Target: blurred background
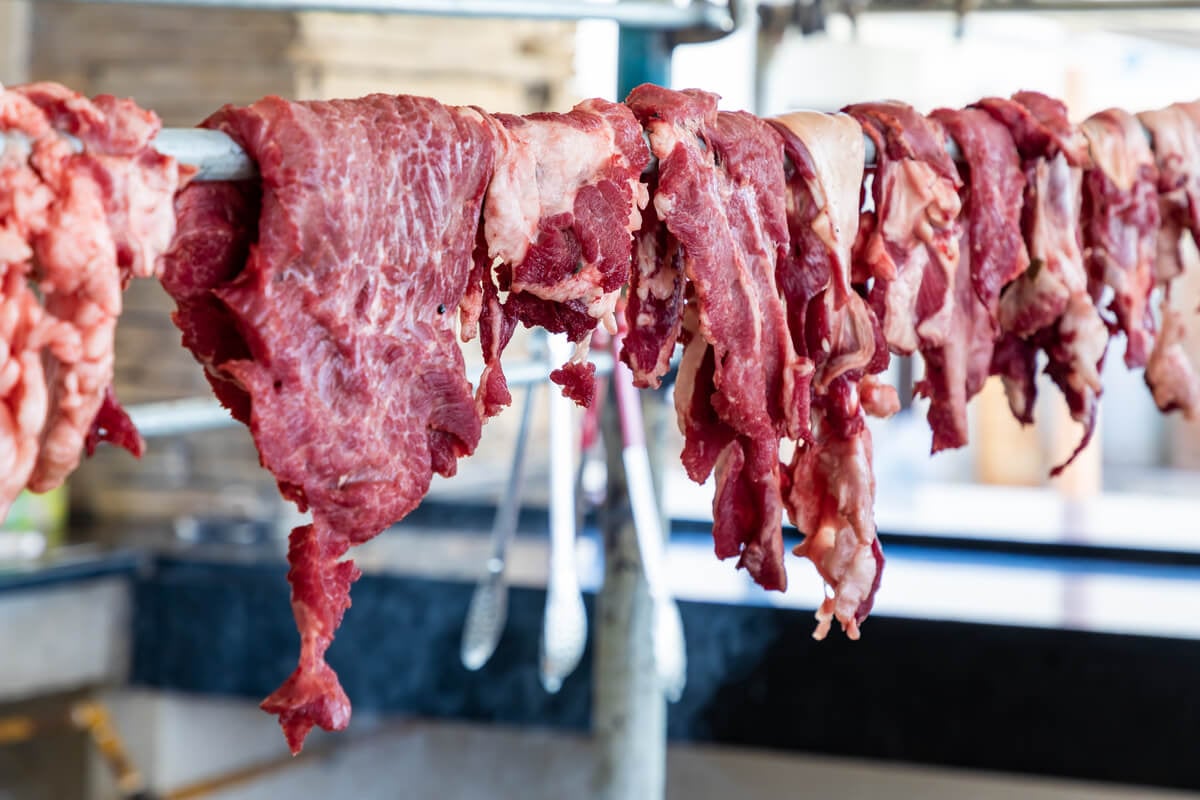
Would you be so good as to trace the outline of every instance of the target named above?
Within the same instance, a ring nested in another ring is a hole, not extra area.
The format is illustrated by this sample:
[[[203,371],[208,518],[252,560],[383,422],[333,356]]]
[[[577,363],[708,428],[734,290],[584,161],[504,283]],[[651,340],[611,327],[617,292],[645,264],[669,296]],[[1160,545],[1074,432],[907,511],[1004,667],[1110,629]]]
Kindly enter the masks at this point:
[[[971,445],[933,458],[921,401],[875,429],[878,525],[892,559],[862,647],[806,642],[822,585],[807,564],[792,558],[789,594],[769,596],[712,554],[706,531],[712,487],[691,486],[677,464],[678,441],[665,394],[646,405],[663,436],[662,505],[677,534],[668,554],[671,587],[682,600],[692,669],[688,695],[668,715],[667,797],[1146,797],[1200,790],[1196,766],[1153,750],[1162,740],[1194,741],[1200,718],[1187,678],[1200,667],[1200,424],[1158,413],[1139,373],[1125,370],[1119,338],[1110,347],[1099,431],[1092,445],[1059,480],[1046,479],[1080,436],[1051,384],[1040,391],[1036,429],[1013,423],[1000,387],[990,385],[972,405]],[[287,674],[295,651],[281,564],[285,535],[299,516],[281,501],[244,428],[216,424],[197,432],[165,425],[140,461],[104,448],[78,470],[63,491],[22,499],[0,533],[0,800],[122,797],[121,770],[102,742],[115,736],[131,765],[162,797],[586,797],[592,772],[586,735],[592,675],[586,665],[554,698],[543,694],[533,674],[546,574],[547,390],[536,390],[524,507],[507,570],[516,587],[509,633],[484,673],[466,673],[456,650],[467,598],[487,559],[487,531],[506,482],[520,415],[512,411],[489,423],[479,452],[450,480],[437,479],[423,511],[354,554],[365,568],[335,661],[356,705],[355,723],[343,739],[314,736],[311,757],[284,759],[282,737],[254,702]],[[245,104],[271,93],[298,100],[402,92],[504,112],[562,111],[586,96],[617,97],[618,29],[616,23],[280,11],[36,0],[0,0],[0,81],[55,80],[84,93],[130,96],[174,126],[194,126],[223,103]],[[723,107],[771,114],[797,108],[831,110],[861,100],[897,98],[926,111],[1029,88],[1063,98],[1077,120],[1110,105],[1137,111],[1200,96],[1200,11],[1189,3],[1059,2],[1042,11],[1026,1],[738,3],[738,29],[717,41],[675,47],[670,83],[719,92]],[[170,303],[156,282],[139,280],[127,292],[117,340],[116,392],[127,407],[209,397],[207,385],[169,321]],[[1142,746],[1121,767],[1084,731],[1097,716]],[[577,539],[576,564],[589,594],[603,575],[601,541],[590,524]],[[1194,263],[1174,296],[1191,305],[1200,294],[1200,267]],[[895,362],[890,377],[906,393],[922,367]],[[512,362],[540,357],[523,333],[510,348]],[[1155,695],[1106,706],[1112,693],[1133,686]],[[1200,315],[1189,317],[1193,361],[1200,366]],[[812,697],[854,694],[844,707]],[[940,685],[921,693],[904,676]]]

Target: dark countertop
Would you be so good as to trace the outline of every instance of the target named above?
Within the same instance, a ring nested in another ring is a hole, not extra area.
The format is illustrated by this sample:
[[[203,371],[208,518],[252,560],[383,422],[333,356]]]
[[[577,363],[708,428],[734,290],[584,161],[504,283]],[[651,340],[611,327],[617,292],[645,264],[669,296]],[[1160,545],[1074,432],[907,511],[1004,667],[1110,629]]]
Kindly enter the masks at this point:
[[[883,536],[889,562],[878,604],[858,643],[835,633],[819,644],[810,638],[820,587],[808,566],[793,558],[789,594],[764,594],[731,567],[714,560],[706,534],[683,522],[670,551],[672,581],[680,598],[688,646],[689,682],[682,700],[670,708],[670,736],[682,740],[1200,789],[1200,764],[1191,755],[1200,723],[1200,701],[1191,689],[1200,661],[1200,566],[1193,554],[1160,549],[1148,554],[1099,545],[999,546],[975,539],[908,533]],[[544,597],[537,568],[544,558],[537,513],[527,514],[515,551],[509,625],[492,662],[475,674],[458,664],[458,642],[474,576],[482,567],[488,517],[466,507],[426,505],[400,527],[362,548],[358,556],[367,574],[354,586],[351,608],[329,654],[359,715],[397,713],[584,729],[590,714],[590,654],[557,696],[546,695],[538,684],[535,663]],[[111,554],[95,560],[94,568],[129,575],[135,589],[132,683],[163,689],[262,698],[290,673],[298,649],[280,547],[207,547]],[[83,567],[68,560],[37,573],[0,572],[0,591],[74,579]],[[595,537],[581,546],[584,586],[596,588]],[[419,527],[437,521],[437,532]]]
[[[62,547],[37,560],[0,562],[0,597],[4,593],[67,584],[110,576],[134,576],[140,568],[151,566],[152,561],[150,554],[142,550],[132,548],[111,550],[82,545]]]

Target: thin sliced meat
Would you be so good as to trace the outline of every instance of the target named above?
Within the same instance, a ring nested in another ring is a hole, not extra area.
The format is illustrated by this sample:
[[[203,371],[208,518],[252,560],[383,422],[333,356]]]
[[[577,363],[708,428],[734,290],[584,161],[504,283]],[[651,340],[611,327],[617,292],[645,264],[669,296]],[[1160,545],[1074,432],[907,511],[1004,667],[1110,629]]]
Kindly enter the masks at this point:
[[[1184,346],[1187,330],[1180,312],[1170,307],[1168,299],[1164,298],[1160,332],[1147,364],[1144,377],[1152,392],[1156,405],[1164,412],[1179,410],[1189,419],[1194,419],[1200,409],[1200,380],[1197,376]]]
[[[1153,138],[1158,176],[1158,199],[1161,222],[1157,238],[1156,283],[1162,287],[1160,306],[1160,334],[1149,357],[1144,377],[1159,408],[1164,411],[1179,409],[1189,418],[1200,412],[1200,393],[1196,389],[1200,381],[1182,343],[1186,331],[1182,315],[1170,305],[1171,284],[1184,273],[1186,261],[1183,255],[1184,239],[1190,237],[1194,244],[1200,243],[1200,113],[1190,114],[1188,105],[1176,104],[1160,110],[1143,112],[1137,116]]]
[[[1149,299],[1155,286],[1155,266],[1160,215],[1157,189],[1158,177],[1154,158],[1143,130],[1134,115],[1118,109],[1108,109],[1090,117],[1080,126],[1090,145],[1094,167],[1084,172],[1083,235],[1094,299],[1100,297],[1103,286],[1114,294],[1109,308],[1115,315],[1115,324],[1126,336],[1125,364],[1131,368],[1145,366],[1154,342],[1154,321]]]
[[[1175,104],[1162,109],[1142,112],[1137,115],[1139,121],[1151,135],[1158,174],[1158,191],[1160,219],[1156,265],[1156,279],[1160,285],[1168,283],[1184,271],[1184,261],[1180,248],[1188,232],[1194,241],[1200,242],[1200,112],[1194,118],[1182,104]]]
[[[674,348],[681,335],[685,302],[686,277],[679,243],[659,219],[653,203],[649,203],[643,213],[641,229],[636,233],[634,263],[627,295],[626,316],[629,331],[624,340],[620,358],[631,368],[636,386],[656,389],[669,369]],[[647,185],[652,198],[657,192],[658,178],[656,170]]]
[[[375,95],[352,101],[294,103],[271,97],[245,108],[225,107],[204,124],[230,134],[259,165],[262,201],[250,185],[206,184],[190,187],[179,198],[180,227],[163,281],[179,303],[176,319],[222,400],[250,427],[263,464],[274,474],[284,495],[313,512],[313,523],[293,530],[288,554],[293,608],[302,637],[298,669],[262,706],[278,716],[294,752],[314,725],[340,730],[349,722],[350,704],[323,656],[347,607],[357,567],[341,559],[351,545],[367,540],[407,514],[425,496],[432,474],[452,475],[458,458],[474,450],[482,427],[456,339],[455,321],[466,290],[481,207],[493,164],[495,127],[477,110],[447,107],[429,99]]]
[[[1080,444],[1068,460],[1051,471],[1057,476],[1087,446],[1095,427],[1101,385],[1099,377],[1110,334],[1089,293],[1088,278],[1082,251],[1081,215],[1083,170],[1093,167],[1084,135],[1068,119],[1065,104],[1034,92],[1019,92],[1011,99],[987,98],[976,104],[1007,127],[1020,153],[1027,181],[1021,224],[1030,259],[1030,267],[1004,290],[1000,298],[999,319],[1003,335],[1024,340],[1024,345],[1007,344],[996,351],[1002,358],[992,369],[1003,377],[1013,414],[1022,421],[1031,418],[1036,396],[1036,382],[1027,379],[1038,349],[1047,355],[1046,372],[1064,394],[1073,418],[1084,426]]]
[[[863,418],[864,407],[883,416],[893,414],[899,406],[894,390],[878,383],[867,373],[880,371],[887,366],[887,349],[873,312],[851,285],[851,260],[859,222],[859,200],[864,164],[863,128],[849,115],[797,112],[771,120],[782,136],[789,165],[787,213],[791,242],[788,258],[779,264],[779,282],[787,302],[790,331],[798,352],[815,365],[809,400],[811,426],[784,472],[784,500],[790,519],[805,536],[795,553],[812,561],[829,590],[817,613],[816,638],[823,638],[835,617],[850,638],[858,638],[860,625],[872,607],[885,564],[874,524],[874,479],[871,469],[871,439]]]
[[[875,486],[871,457],[872,452],[870,432],[865,427],[855,436],[844,438],[816,423],[813,430],[814,444],[798,450],[788,472],[794,476],[787,497],[789,510],[796,524],[806,535],[794,552],[811,560],[832,592],[823,602],[817,612],[818,626],[813,635],[819,640],[825,637],[834,618],[838,620],[849,638],[859,639],[859,627],[871,610],[881,579],[884,560],[875,532],[873,511]]]
[[[851,105],[844,110],[858,120],[876,147],[876,162],[872,172],[873,211],[867,211],[860,227],[857,259],[863,265],[855,269],[873,278],[870,301],[882,324],[885,338],[893,353],[910,355],[921,346],[942,345],[949,334],[958,261],[958,217],[962,206],[958,195],[961,179],[944,146],[942,136],[922,115],[903,103],[892,101]]]
[[[594,393],[584,365],[590,333],[601,321],[610,333],[616,333],[615,309],[623,287],[629,283],[633,232],[639,228],[648,193],[640,177],[650,158],[639,124],[626,106],[592,98],[565,114],[541,113],[526,116],[496,115],[500,140],[495,170],[484,204],[484,230],[488,257],[493,261],[501,290],[509,292],[504,311],[527,326],[537,325],[553,332],[566,332],[570,340],[581,344],[570,364],[555,372],[552,380],[563,385],[565,394],[585,404]],[[491,268],[478,277],[486,283],[492,280]]]
[[[781,589],[786,585],[782,556],[779,437],[798,438],[805,427],[804,379],[811,367],[795,353],[776,279],[778,261],[786,255],[788,237],[784,200],[785,180],[781,137],[771,126],[746,113],[717,112],[716,95],[693,90],[679,92],[645,84],[634,90],[626,101],[648,133],[651,148],[660,165],[653,203],[657,218],[675,241],[689,288],[682,326],[685,348],[675,395],[681,430],[685,435],[684,464],[693,480],[702,481],[715,469],[714,536],[719,557],[735,556],[763,587]]]
[[[963,221],[949,335],[943,345],[920,348],[926,371],[914,391],[930,399],[928,418],[933,433],[932,452],[964,446],[968,440],[967,402],[980,391],[990,373],[999,324],[997,315],[1001,288],[1024,272],[1030,262],[1021,234],[1021,199],[1025,182],[1014,142],[1006,128],[979,109],[952,110],[938,109],[931,116],[958,145],[963,157]]]

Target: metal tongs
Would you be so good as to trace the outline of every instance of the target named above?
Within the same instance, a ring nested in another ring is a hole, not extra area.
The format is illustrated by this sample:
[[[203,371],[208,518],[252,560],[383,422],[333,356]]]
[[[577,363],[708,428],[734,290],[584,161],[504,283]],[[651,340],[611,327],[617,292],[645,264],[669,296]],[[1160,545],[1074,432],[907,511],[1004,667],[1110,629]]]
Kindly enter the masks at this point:
[[[507,484],[499,501],[491,533],[491,548],[485,576],[479,580],[471,599],[463,631],[460,652],[462,662],[467,669],[473,671],[482,668],[494,653],[506,624],[508,587],[505,577],[507,550],[515,534],[519,518],[523,485],[525,457],[534,401],[536,384],[530,384],[525,391],[521,416]]]
[[[549,393],[550,489],[549,507],[550,519],[550,549],[546,593],[546,603],[539,657],[539,677],[546,691],[556,693],[581,660],[587,641],[587,619],[576,565],[576,526],[577,520],[575,439],[577,430],[573,418],[573,402],[552,386]],[[549,354],[552,364],[563,364],[571,357],[572,347],[563,336],[551,336],[549,340]]]
[[[686,650],[682,622],[678,607],[668,588],[665,573],[665,532],[655,492],[651,465],[645,437],[645,428],[640,398],[630,368],[618,358],[623,342],[623,331],[612,339],[614,389],[623,442],[622,459],[637,542],[650,597],[653,603],[653,654],[658,678],[665,697],[672,702],[679,701],[686,684]]]

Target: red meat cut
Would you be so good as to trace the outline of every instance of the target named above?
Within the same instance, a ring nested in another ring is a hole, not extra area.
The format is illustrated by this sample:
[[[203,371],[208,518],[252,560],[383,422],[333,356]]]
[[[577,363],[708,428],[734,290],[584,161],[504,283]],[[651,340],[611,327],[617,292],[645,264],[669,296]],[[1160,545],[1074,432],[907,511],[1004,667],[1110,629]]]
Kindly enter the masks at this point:
[[[194,184],[178,200],[179,228],[163,283],[179,304],[175,318],[222,401],[251,429],[263,464],[275,475],[283,494],[313,514],[313,522],[292,531],[289,553],[293,611],[302,634],[298,669],[262,706],[278,716],[294,752],[314,725],[340,730],[349,722],[350,704],[323,656],[349,603],[349,587],[360,572],[343,554],[406,515],[425,496],[432,474],[452,475],[459,457],[474,451],[482,426],[456,339],[455,323],[467,286],[483,199],[494,161],[494,124],[477,110],[447,107],[428,99],[376,95],[353,101],[294,103],[271,97],[244,108],[225,107],[204,123],[233,137],[259,165],[262,192],[252,184]]]

